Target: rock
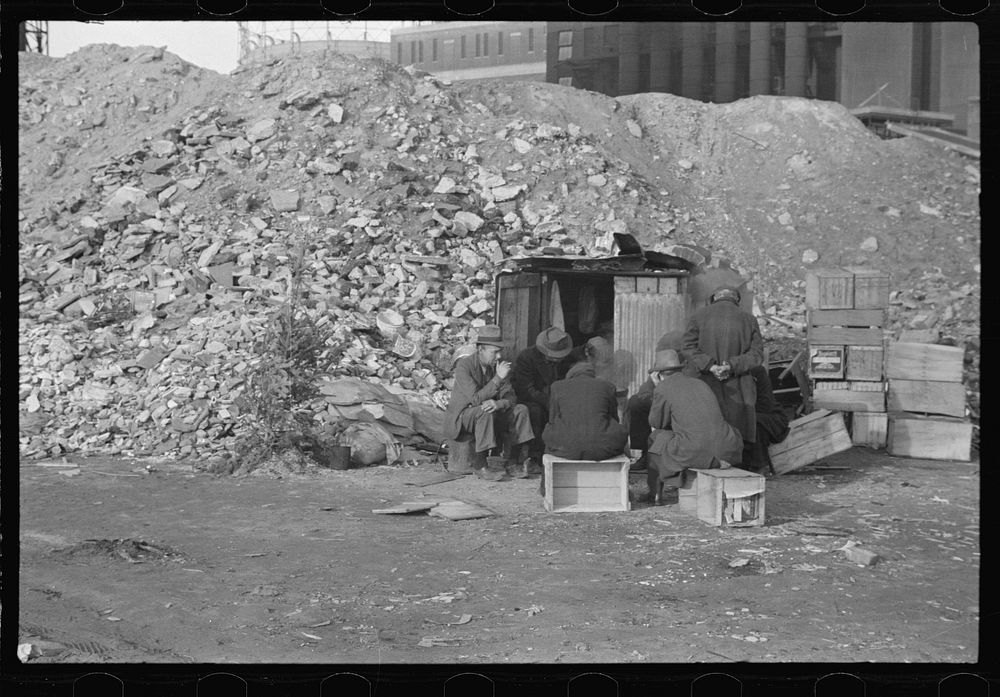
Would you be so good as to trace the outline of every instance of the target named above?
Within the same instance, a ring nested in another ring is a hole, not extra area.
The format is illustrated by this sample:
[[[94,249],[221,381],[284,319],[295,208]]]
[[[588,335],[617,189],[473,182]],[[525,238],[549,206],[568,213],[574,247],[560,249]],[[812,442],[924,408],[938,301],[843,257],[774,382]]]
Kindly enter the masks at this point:
[[[470,232],[474,232],[480,229],[485,222],[484,219],[472,213],[464,211],[455,212],[454,221],[461,224],[467,230]]]
[[[532,149],[532,145],[526,141],[522,139],[514,137],[512,142],[516,151],[520,154],[525,154]]]
[[[453,192],[457,186],[455,181],[448,177],[442,177],[433,191],[433,193],[440,194],[447,194]]]
[[[689,171],[695,166],[692,162],[686,159],[680,159],[677,164],[684,170]]]
[[[815,263],[819,259],[819,255],[816,251],[811,249],[808,249],[803,252],[802,257],[802,262],[808,264]]]
[[[257,122],[247,130],[246,136],[246,140],[253,143],[272,137],[277,132],[277,123],[275,119],[271,118],[267,118]]]
[[[297,211],[299,207],[299,195],[297,191],[281,190],[271,190],[270,195],[271,205],[276,211],[285,212]]]
[[[607,182],[607,178],[602,175],[598,174],[589,176],[587,180],[588,185],[599,188],[605,186]]]
[[[852,562],[864,566],[873,566],[881,559],[879,555],[875,553],[857,546],[852,546],[844,549],[847,559]]]
[[[341,123],[343,119],[344,113],[343,107],[337,104],[330,104],[327,108],[327,116],[336,123]]]
[[[641,138],[643,134],[642,130],[639,124],[635,121],[629,118],[626,122],[627,127],[629,131],[633,136],[637,138]],[[685,169],[689,169],[689,167],[685,167]]]
[[[792,217],[789,213],[785,212],[777,216],[778,223],[784,226],[788,226],[792,224]]]
[[[515,199],[522,189],[522,186],[501,186],[499,187],[494,187],[491,191],[494,201],[499,202],[509,201]]]
[[[878,240],[873,236],[868,236],[862,243],[860,247],[862,251],[870,252],[874,252],[878,250]]]
[[[317,203],[323,215],[328,215],[336,209],[337,202],[335,198],[331,196],[321,196],[317,198]]]

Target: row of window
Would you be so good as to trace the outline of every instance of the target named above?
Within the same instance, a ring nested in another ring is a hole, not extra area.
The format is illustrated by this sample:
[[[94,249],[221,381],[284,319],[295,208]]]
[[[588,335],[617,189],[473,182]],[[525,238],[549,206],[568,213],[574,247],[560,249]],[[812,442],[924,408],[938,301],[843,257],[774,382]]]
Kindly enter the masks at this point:
[[[490,32],[475,33],[475,57],[490,56]],[[409,63],[424,63],[424,40],[414,40],[409,42]],[[504,56],[504,42],[505,32],[500,31],[496,33],[496,49],[497,55]],[[436,63],[439,59],[439,39],[433,38],[431,42],[431,61]],[[459,39],[459,58],[467,58],[467,35],[462,35]],[[527,28],[527,53],[534,53],[534,28]],[[397,47],[397,63],[403,64],[404,60],[404,42],[398,42]],[[511,32],[510,39],[521,37],[521,32]]]

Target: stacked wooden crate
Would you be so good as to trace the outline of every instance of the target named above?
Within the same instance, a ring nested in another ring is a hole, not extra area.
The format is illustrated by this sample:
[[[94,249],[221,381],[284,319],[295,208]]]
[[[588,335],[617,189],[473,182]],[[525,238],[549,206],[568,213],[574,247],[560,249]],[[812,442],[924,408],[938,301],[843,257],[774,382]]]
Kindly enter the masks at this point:
[[[892,455],[929,459],[970,460],[972,425],[965,417],[966,394],[962,379],[964,352],[963,348],[933,344],[891,342],[888,346],[887,361],[889,425],[888,430],[888,449]]]
[[[808,272],[806,282],[806,300],[808,315],[809,375],[813,383],[813,403],[816,407],[850,413],[852,443],[879,448],[886,445],[887,431],[884,328],[886,324],[890,281],[889,274],[863,267],[830,268]]]

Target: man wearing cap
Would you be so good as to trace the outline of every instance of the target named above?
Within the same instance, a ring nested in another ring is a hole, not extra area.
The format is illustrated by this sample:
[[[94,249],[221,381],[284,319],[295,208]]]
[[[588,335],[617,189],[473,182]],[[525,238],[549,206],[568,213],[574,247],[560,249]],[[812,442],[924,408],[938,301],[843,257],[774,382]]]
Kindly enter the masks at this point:
[[[648,443],[651,433],[649,422],[649,416],[655,386],[654,381],[650,378],[641,384],[635,395],[629,398],[626,404],[625,415],[625,424],[629,432],[629,441],[630,449],[643,451],[641,457],[630,467],[630,471],[642,471],[647,469],[648,459]],[[665,333],[658,341],[655,350],[657,355],[665,349],[681,350],[684,332],[680,330]]]
[[[750,370],[763,364],[763,341],[756,318],[739,308],[741,296],[738,290],[731,286],[721,286],[710,296],[710,304],[695,311],[690,318],[683,339],[682,353],[688,364],[685,369],[688,374],[702,379],[716,397],[726,421],[741,433],[748,444],[756,441],[756,420],[755,415],[756,385]]]
[[[464,434],[472,434],[475,439],[475,451],[483,452],[502,447],[502,437],[506,435],[512,446],[530,442],[534,437],[527,408],[517,402],[509,380],[512,365],[506,361],[498,361],[503,345],[500,326],[488,325],[480,328],[476,340],[475,352],[459,358],[455,364],[454,383],[444,422],[444,438],[455,439]]]
[[[684,471],[688,469],[728,468],[734,462],[740,462],[743,445],[740,433],[724,420],[719,404],[711,390],[703,381],[682,372],[683,364],[677,350],[666,349],[658,352],[649,376],[655,385],[649,418],[652,434],[649,450],[647,481],[652,501],[658,505],[662,503],[662,492],[665,487],[673,488],[681,485]]]
[[[530,473],[541,473],[540,459],[545,447],[540,436],[549,418],[550,385],[564,377],[569,367],[569,361],[565,360],[573,349],[571,337],[563,330],[553,326],[544,330],[537,335],[535,345],[522,351],[515,359],[512,378],[512,383],[518,402],[526,406],[529,412],[531,425],[536,437],[529,448],[530,462],[525,463],[525,469]]]

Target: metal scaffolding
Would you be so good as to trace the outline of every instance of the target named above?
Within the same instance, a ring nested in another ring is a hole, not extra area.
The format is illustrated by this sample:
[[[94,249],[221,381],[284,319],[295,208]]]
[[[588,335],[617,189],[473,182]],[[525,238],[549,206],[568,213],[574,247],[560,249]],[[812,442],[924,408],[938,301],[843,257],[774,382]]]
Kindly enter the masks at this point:
[[[48,21],[25,21],[19,24],[19,51],[27,51],[41,53],[49,56]]]

